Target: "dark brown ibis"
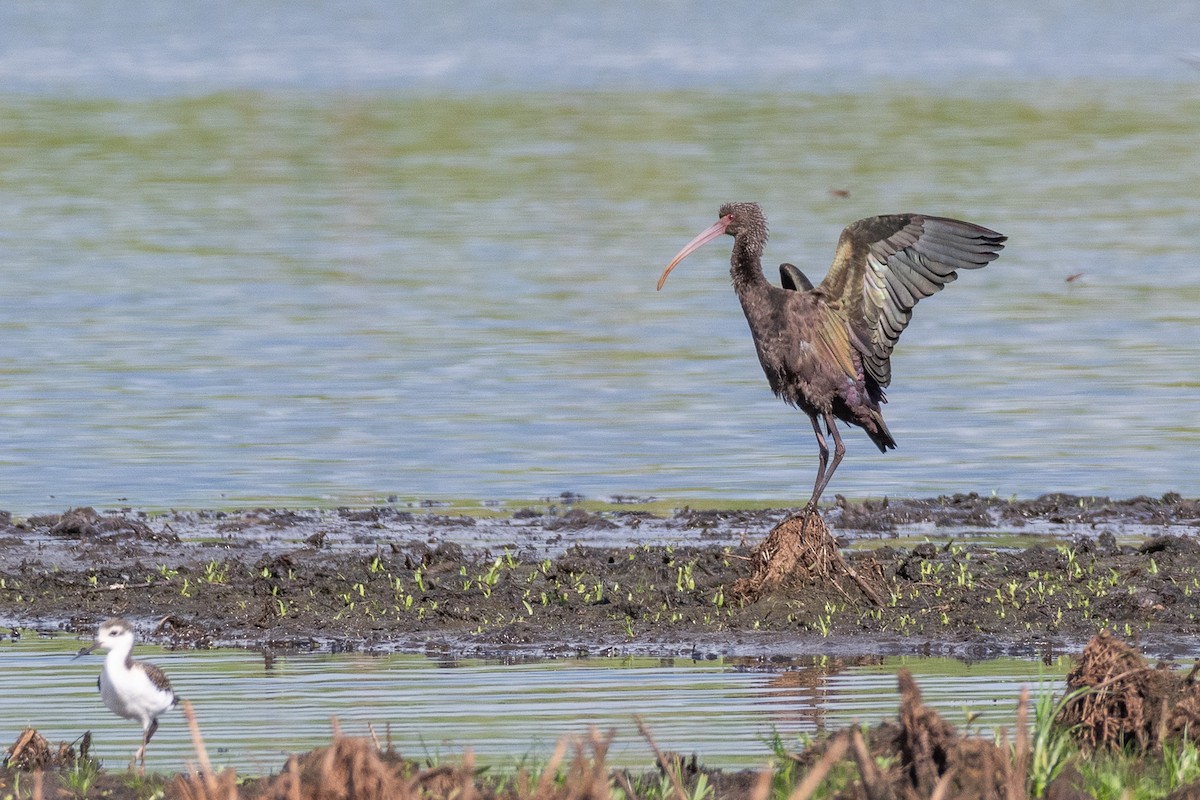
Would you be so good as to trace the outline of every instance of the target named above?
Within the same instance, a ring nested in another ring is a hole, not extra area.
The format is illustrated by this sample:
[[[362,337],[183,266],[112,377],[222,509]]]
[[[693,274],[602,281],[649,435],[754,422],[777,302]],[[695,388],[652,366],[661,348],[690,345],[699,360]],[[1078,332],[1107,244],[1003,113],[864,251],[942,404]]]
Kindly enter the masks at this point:
[[[761,261],[768,235],[766,219],[758,203],[730,203],[720,208],[719,219],[685,246],[668,265],[657,283],[660,290],[671,270],[696,249],[725,233],[734,237],[730,274],[753,337],[760,362],[775,395],[808,414],[819,446],[819,468],[807,510],[813,510],[846,451],[835,420],[862,427],[882,453],[897,446],[883,419],[881,408],[891,379],[890,354],[911,318],[913,306],[957,278],[957,270],[981,268],[997,258],[1007,237],[986,228],[959,220],[912,213],[877,216],[855,221],[842,231],[832,264],[824,280],[816,287],[790,263],[779,267],[784,288],[773,287],[764,276]],[[832,462],[820,423],[835,440]]]

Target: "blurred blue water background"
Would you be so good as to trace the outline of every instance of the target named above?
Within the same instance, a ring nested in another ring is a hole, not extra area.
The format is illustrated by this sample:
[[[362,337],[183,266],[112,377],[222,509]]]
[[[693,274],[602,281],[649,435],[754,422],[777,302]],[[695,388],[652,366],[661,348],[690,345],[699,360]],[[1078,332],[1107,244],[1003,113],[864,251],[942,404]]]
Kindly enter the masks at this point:
[[[522,500],[561,493],[800,503],[809,494],[816,456],[807,419],[770,397],[727,277],[727,247],[715,243],[679,268],[660,294],[653,286],[665,262],[731,198],[761,201],[773,225],[767,267],[789,259],[819,278],[843,224],[864,215],[909,210],[966,217],[1011,236],[1001,260],[920,306],[896,353],[887,417],[900,449],[882,457],[857,430],[828,497],[977,493],[1200,494],[1194,454],[1200,442],[1200,231],[1200,12],[1187,3],[1044,2],[988,3],[464,3],[89,3],[65,1],[0,5],[0,507],[22,512],[124,502],[148,507],[377,502],[380,498]]]

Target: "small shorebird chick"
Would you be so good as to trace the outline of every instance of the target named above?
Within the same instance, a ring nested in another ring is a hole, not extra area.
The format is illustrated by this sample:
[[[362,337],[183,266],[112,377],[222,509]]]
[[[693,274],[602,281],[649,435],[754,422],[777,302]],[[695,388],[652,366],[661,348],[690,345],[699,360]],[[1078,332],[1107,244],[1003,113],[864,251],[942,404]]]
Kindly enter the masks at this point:
[[[157,717],[175,705],[178,700],[164,672],[155,665],[133,659],[131,653],[134,643],[134,633],[130,624],[122,618],[112,618],[100,624],[94,644],[80,650],[75,658],[88,654],[99,648],[107,650],[104,665],[97,682],[104,704],[110,711],[124,718],[138,721],[142,726],[142,746],[135,752],[130,768],[139,760],[143,773],[146,746],[158,727]]]

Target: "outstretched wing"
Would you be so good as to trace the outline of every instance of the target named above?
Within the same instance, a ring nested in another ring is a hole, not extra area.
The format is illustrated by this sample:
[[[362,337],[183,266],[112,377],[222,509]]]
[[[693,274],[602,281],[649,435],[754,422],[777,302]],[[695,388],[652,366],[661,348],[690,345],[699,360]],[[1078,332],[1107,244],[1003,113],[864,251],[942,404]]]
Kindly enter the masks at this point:
[[[831,269],[816,291],[841,308],[848,324],[852,341],[861,354],[865,371],[883,388],[890,384],[890,354],[911,319],[913,306],[957,278],[957,269],[979,269],[997,258],[1007,237],[986,228],[959,220],[916,214],[899,214],[866,218],[850,224],[842,232]]]

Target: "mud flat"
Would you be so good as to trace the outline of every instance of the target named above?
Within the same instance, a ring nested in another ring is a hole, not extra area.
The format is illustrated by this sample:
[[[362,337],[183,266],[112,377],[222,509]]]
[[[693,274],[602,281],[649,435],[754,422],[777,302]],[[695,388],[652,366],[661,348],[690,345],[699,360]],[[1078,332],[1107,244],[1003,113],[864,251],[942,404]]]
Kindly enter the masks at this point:
[[[746,602],[729,591],[749,571],[751,547],[788,513],[783,510],[663,509],[651,503],[587,503],[573,497],[511,509],[484,507],[471,513],[394,506],[353,509],[162,512],[81,509],[25,518],[0,515],[0,616],[7,625],[87,634],[107,615],[132,617],[146,639],[177,647],[242,646],[256,649],[398,651],[508,657],[622,653],[758,656],[764,665],[803,654],[936,654],[978,659],[1004,654],[1077,656],[1076,666],[1059,696],[1020,703],[1008,733],[980,737],[956,729],[923,703],[918,684],[901,672],[899,717],[874,728],[835,731],[799,752],[765,750],[763,771],[706,770],[703,755],[662,753],[647,729],[645,770],[614,769],[605,761],[610,740],[604,731],[563,742],[547,762],[504,775],[477,770],[469,750],[438,763],[407,758],[384,741],[334,736],[329,746],[293,757],[268,776],[239,776],[206,768],[200,731],[196,729],[196,768],[187,774],[138,776],[101,766],[81,752],[82,742],[50,744],[28,729],[10,746],[0,786],[12,798],[105,796],[113,800],[234,800],[238,798],[360,800],[438,798],[736,800],[823,796],[852,798],[1195,797],[1200,783],[1200,693],[1194,671],[1154,667],[1143,655],[1193,656],[1200,580],[1200,502],[1171,496],[1125,500],[1055,496],[1017,502],[971,496],[839,504],[824,515],[858,573],[869,579],[884,602],[874,605],[851,584],[802,585]]]
[[[589,502],[572,495],[513,508],[484,504],[468,512],[388,505],[373,508],[162,512],[80,509],[40,516],[0,515],[0,620],[9,625],[88,634],[102,618],[120,614],[136,621],[145,639],[180,647],[237,646],[267,649],[453,652],[468,656],[543,656],[620,653],[775,656],[806,654],[935,654],[971,658],[1075,652],[1098,630],[1109,629],[1158,656],[1192,655],[1200,600],[1200,502],[1173,495],[1125,500],[1057,495],[1022,502],[963,495],[916,500],[842,501],[824,514],[857,571],[871,580],[884,603],[876,607],[850,585],[812,585],[746,602],[730,595],[730,587],[747,573],[750,548],[789,512],[781,509],[672,509],[645,499]]]

